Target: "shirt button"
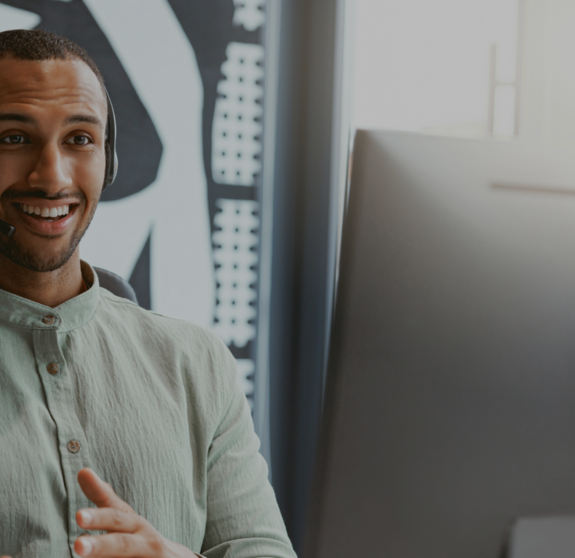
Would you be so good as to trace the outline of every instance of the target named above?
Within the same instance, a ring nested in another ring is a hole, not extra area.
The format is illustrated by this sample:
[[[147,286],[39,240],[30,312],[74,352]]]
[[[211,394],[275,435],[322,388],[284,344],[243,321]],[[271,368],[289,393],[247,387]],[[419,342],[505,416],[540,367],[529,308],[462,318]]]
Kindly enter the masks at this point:
[[[70,452],[75,454],[76,453],[80,451],[80,443],[77,441],[73,440],[69,442],[68,441],[67,448]]]
[[[49,315],[42,318],[43,323],[47,325],[52,325],[54,324],[56,320],[55,316],[51,315]]]
[[[47,371],[52,375],[54,375],[58,373],[59,369],[59,365],[56,363],[51,363],[47,365]]]

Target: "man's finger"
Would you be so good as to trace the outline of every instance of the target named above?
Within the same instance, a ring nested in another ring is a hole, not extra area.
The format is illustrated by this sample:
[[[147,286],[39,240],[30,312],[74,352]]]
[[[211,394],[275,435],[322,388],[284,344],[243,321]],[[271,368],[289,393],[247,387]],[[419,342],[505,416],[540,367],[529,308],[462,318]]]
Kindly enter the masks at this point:
[[[101,530],[111,532],[116,532],[135,533],[141,525],[144,520],[134,513],[129,513],[108,507],[100,509],[87,509],[79,510],[76,515],[76,520],[79,526],[86,530]]]
[[[150,547],[147,543],[144,538],[138,535],[118,533],[95,536],[82,536],[77,538],[74,544],[74,549],[79,556],[87,557],[110,558],[145,557],[152,557],[158,555],[158,549]]]
[[[126,503],[117,496],[111,486],[99,478],[97,474],[90,468],[84,468],[78,474],[78,481],[82,490],[88,499],[100,508],[107,507],[118,509],[127,513],[134,513],[134,510]]]

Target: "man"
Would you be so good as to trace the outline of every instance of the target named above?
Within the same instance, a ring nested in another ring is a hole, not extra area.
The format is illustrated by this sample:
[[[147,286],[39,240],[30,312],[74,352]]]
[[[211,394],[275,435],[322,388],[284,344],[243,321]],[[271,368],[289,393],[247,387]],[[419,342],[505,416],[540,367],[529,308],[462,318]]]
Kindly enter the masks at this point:
[[[258,447],[245,398],[236,384],[235,360],[213,334],[191,324],[151,313],[100,288],[94,270],[80,259],[78,245],[95,212],[105,179],[107,102],[102,78],[92,59],[74,43],[43,31],[11,31],[0,34],[0,219],[16,228],[12,238],[0,234],[0,553],[15,558],[61,558],[68,555],[107,557],[191,557],[197,553],[216,558],[294,557]]]

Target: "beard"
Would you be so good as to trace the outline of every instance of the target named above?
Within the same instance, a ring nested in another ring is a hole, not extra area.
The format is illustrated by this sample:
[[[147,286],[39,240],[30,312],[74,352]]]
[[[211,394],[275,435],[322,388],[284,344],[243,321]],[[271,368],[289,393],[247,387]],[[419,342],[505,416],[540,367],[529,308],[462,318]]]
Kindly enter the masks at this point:
[[[14,263],[31,271],[43,273],[56,271],[65,265],[70,259],[74,253],[87,230],[93,218],[97,205],[94,205],[86,225],[82,228],[75,229],[67,246],[57,255],[50,257],[43,256],[24,247],[19,243],[17,230],[12,238],[2,238],[0,241],[0,254]]]

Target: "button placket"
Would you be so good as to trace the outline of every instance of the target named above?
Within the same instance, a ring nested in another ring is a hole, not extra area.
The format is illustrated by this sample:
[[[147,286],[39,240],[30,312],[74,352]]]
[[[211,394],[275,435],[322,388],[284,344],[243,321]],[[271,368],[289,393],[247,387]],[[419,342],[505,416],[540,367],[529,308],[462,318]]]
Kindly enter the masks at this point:
[[[76,523],[75,514],[78,509],[89,506],[89,502],[81,490],[77,482],[77,474],[84,467],[91,465],[90,454],[82,425],[75,411],[73,392],[64,357],[60,345],[59,336],[66,335],[59,331],[62,325],[60,317],[54,317],[54,323],[42,325],[33,331],[34,349],[39,374],[44,387],[47,404],[58,430],[58,440],[63,477],[66,485],[69,504],[68,525],[68,531],[70,547],[73,552],[73,544],[76,538],[82,531]]]

